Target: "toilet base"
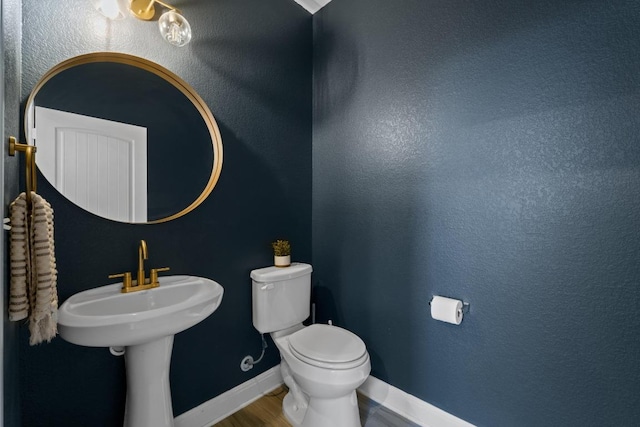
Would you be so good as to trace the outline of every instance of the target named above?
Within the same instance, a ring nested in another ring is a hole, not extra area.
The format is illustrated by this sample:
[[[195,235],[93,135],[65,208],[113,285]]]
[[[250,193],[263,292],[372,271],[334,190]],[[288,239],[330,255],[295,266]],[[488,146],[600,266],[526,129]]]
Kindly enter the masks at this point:
[[[294,427],[301,427],[305,412],[306,412],[306,408],[298,408],[296,404],[295,405],[295,400],[289,391],[285,396],[283,400],[283,412],[287,420]]]
[[[283,401],[283,412],[288,421],[295,427],[361,427],[356,391],[353,392],[343,397],[330,399],[310,398],[307,409],[299,408],[295,405],[295,398],[288,392]]]

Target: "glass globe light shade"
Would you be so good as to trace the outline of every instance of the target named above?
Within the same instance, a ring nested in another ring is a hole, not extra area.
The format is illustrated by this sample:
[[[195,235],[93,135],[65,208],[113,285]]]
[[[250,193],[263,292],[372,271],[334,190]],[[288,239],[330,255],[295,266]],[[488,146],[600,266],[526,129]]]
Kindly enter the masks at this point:
[[[159,25],[160,33],[166,41],[176,46],[181,47],[190,42],[192,35],[191,28],[187,20],[180,14],[172,10],[162,14],[159,20]]]
[[[129,7],[129,0],[91,0],[92,3],[95,9],[99,11],[102,15],[109,19],[114,20],[119,20],[124,18],[127,16]]]

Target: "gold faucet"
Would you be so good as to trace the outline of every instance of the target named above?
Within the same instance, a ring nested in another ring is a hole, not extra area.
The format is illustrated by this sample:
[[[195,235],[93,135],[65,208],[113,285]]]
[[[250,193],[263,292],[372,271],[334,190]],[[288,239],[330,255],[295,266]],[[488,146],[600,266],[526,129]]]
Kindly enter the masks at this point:
[[[144,267],[144,261],[148,259],[148,252],[146,242],[145,240],[140,240],[138,251],[138,265],[136,285],[145,285],[146,283]]]
[[[148,280],[145,277],[144,261],[148,259],[148,252],[147,245],[145,240],[141,240],[138,249],[138,267],[136,280],[132,281],[131,272],[127,272],[107,276],[110,278],[123,278],[123,285],[121,289],[122,294],[142,290],[154,288],[159,286],[158,276],[158,272],[168,271],[170,267],[156,268],[150,270],[150,276]]]

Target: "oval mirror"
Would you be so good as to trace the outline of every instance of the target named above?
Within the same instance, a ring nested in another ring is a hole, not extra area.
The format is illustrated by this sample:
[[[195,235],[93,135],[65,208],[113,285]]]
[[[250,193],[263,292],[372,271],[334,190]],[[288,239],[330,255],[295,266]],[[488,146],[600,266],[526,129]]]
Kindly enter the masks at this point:
[[[222,141],[215,119],[202,98],[182,79],[163,67],[145,59],[126,54],[105,52],[82,55],[64,61],[47,72],[36,85],[27,101],[25,116],[25,132],[28,143],[37,146],[36,165],[47,181],[65,197],[80,207],[99,216],[116,221],[135,223],[158,223],[175,219],[193,210],[210,194],[218,179],[222,168]]]

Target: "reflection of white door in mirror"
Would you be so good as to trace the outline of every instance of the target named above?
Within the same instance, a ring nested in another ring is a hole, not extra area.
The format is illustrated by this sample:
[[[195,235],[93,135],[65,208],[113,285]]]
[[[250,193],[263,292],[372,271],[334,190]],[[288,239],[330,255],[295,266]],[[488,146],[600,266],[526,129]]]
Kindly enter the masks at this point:
[[[36,128],[33,134],[37,148],[37,165],[43,175],[65,197],[82,208],[100,216],[126,222],[147,222],[147,128],[107,120],[40,107],[35,107],[35,120]]]

